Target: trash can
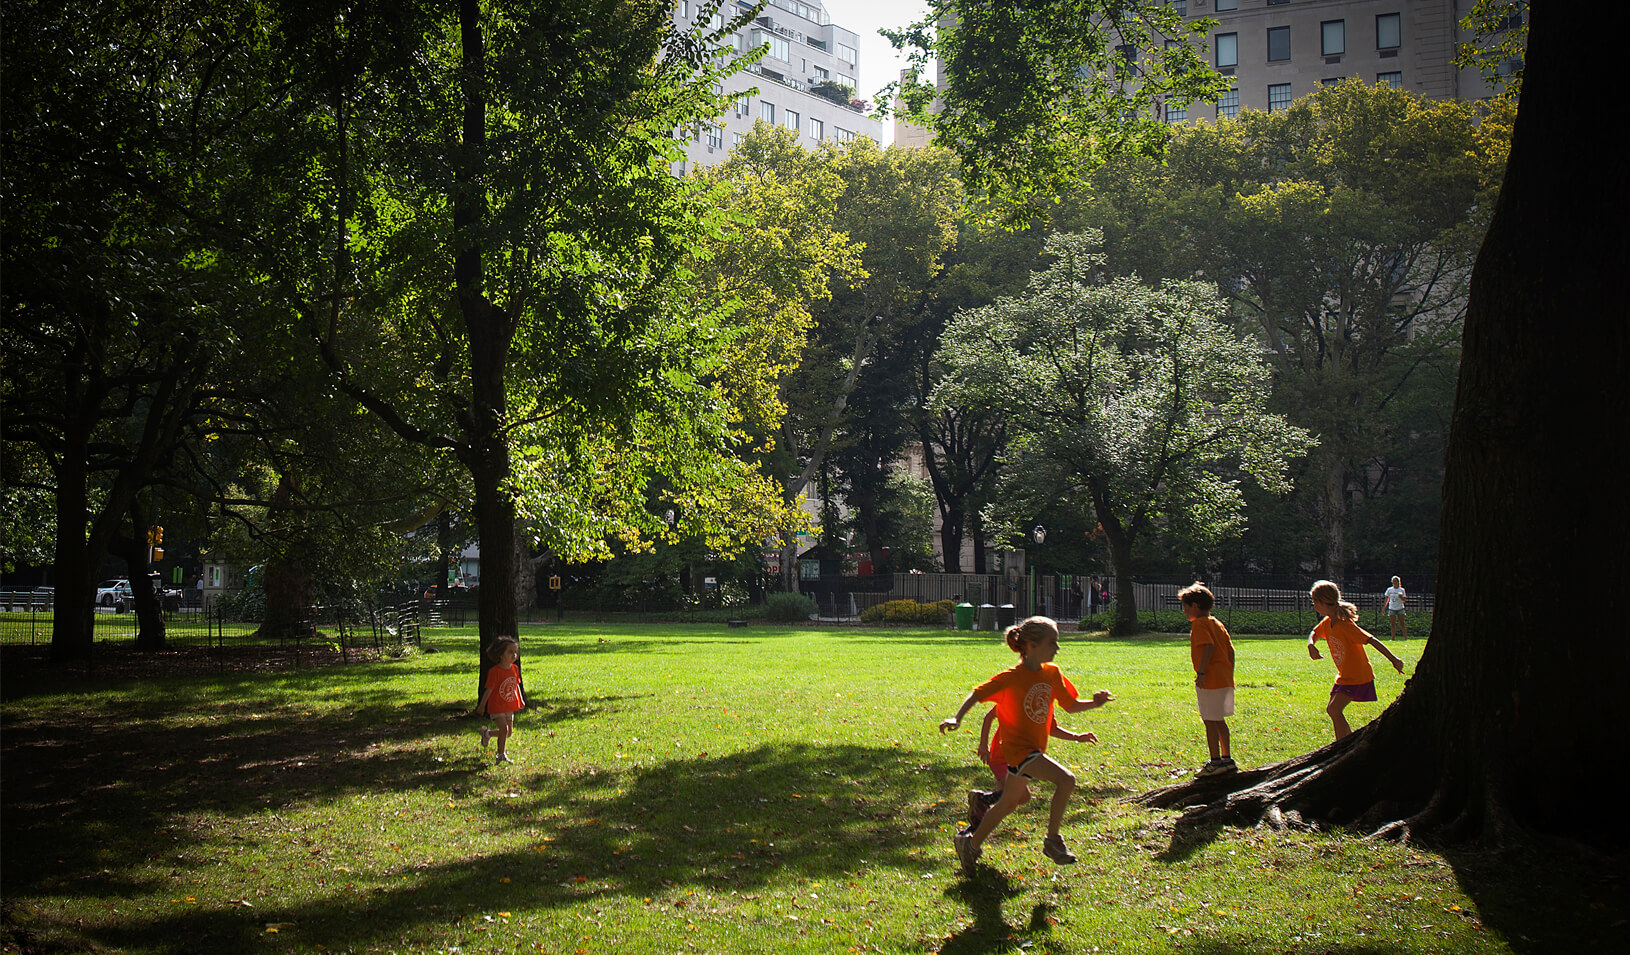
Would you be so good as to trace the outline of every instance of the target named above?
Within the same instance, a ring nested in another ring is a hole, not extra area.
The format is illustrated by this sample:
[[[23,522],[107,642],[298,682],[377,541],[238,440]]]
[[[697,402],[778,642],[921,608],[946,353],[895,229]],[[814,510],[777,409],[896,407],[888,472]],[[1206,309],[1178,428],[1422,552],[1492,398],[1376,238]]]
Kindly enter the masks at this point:
[[[1016,615],[1015,606],[1011,603],[1002,605],[997,609],[996,628],[1004,631],[1015,623],[1016,619]]]
[[[987,603],[981,605],[978,609],[978,617],[977,630],[994,630],[996,622],[996,607],[992,604]]]
[[[971,603],[963,602],[954,606],[956,629],[961,630],[972,630],[974,623],[974,608]]]

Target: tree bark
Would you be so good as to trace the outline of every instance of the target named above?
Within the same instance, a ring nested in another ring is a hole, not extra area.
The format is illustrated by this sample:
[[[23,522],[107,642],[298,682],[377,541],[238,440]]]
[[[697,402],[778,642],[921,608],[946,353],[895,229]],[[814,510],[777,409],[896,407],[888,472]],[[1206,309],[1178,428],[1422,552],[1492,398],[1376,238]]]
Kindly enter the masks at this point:
[[[1405,691],[1375,721],[1344,740],[1275,767],[1155,791],[1139,798],[1151,805],[1192,806],[1188,819],[1245,822],[1294,810],[1307,819],[1447,842],[1505,844],[1541,835],[1571,837],[1614,849],[1630,845],[1630,824],[1623,813],[1602,810],[1603,784],[1617,781],[1621,729],[1630,719],[1630,696],[1622,691],[1630,655],[1615,601],[1630,568],[1630,512],[1619,467],[1603,460],[1622,444],[1630,412],[1630,290],[1619,274],[1630,259],[1630,234],[1622,228],[1630,202],[1625,177],[1613,174],[1608,142],[1577,135],[1595,119],[1595,103],[1582,91],[1607,88],[1610,58],[1589,56],[1592,19],[1537,5],[1531,23],[1522,102],[1503,188],[1474,272],[1446,467],[1438,595],[1433,632]],[[1601,633],[1589,624],[1599,608],[1611,632]]]

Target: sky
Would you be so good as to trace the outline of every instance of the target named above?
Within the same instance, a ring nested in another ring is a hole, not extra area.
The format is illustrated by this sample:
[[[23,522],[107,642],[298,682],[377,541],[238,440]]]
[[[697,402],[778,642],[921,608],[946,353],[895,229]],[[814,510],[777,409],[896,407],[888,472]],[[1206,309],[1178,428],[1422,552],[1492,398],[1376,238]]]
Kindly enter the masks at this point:
[[[898,78],[899,70],[905,66],[904,58],[898,55],[887,40],[877,34],[877,29],[902,27],[922,17],[927,11],[927,0],[821,0],[833,23],[854,31],[860,36],[860,72],[857,94],[870,100],[880,88]],[[884,123],[884,138],[886,143],[892,141],[892,120]]]

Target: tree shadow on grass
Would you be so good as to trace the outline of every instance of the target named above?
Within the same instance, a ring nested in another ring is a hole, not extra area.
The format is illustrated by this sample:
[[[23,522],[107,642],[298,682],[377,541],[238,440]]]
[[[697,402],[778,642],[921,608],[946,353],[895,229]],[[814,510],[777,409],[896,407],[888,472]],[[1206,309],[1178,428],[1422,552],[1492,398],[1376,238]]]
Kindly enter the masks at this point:
[[[1475,909],[1455,913],[1459,918],[1477,920],[1484,928],[1498,930],[1514,952],[1531,953],[1608,951],[1623,946],[1626,932],[1630,930],[1630,861],[1623,853],[1611,856],[1565,844],[1550,844],[1537,840],[1529,845],[1498,851],[1477,852],[1450,850],[1441,853],[1452,867],[1461,888],[1474,902]]]
[[[320,675],[325,688],[351,704],[338,716],[294,710],[259,677],[253,696],[234,693],[234,679],[197,681],[183,704],[173,696],[99,699],[96,714],[8,710],[0,743],[5,850],[0,872],[9,894],[50,893],[50,886],[71,887],[73,894],[126,895],[142,888],[115,875],[149,860],[156,840],[169,852],[181,853],[211,834],[195,834],[182,821],[198,812],[238,817],[328,801],[349,795],[431,790],[465,794],[476,784],[485,762],[444,756],[448,733],[476,728],[463,705],[404,698],[373,674],[336,669]],[[552,698],[524,718],[543,726],[598,719],[619,705],[620,697]],[[291,691],[289,699],[309,698],[309,690]]]
[[[518,775],[506,797],[488,800],[470,825],[477,844],[486,832],[500,849],[427,865],[402,862],[368,892],[333,890],[317,901],[244,913],[225,906],[188,906],[164,917],[84,929],[97,945],[167,950],[232,949],[253,945],[267,922],[292,923],[279,937],[284,942],[335,949],[409,943],[493,910],[495,886],[502,885],[503,907],[528,911],[577,908],[602,897],[649,899],[685,885],[721,895],[755,892],[797,878],[839,883],[873,866],[904,873],[949,875],[953,865],[943,827],[956,810],[935,797],[961,789],[967,770],[920,763],[921,756],[891,747],[770,745],[727,755],[694,757],[623,769]],[[977,918],[996,939],[1005,879],[966,889]],[[410,785],[462,786],[470,773],[460,767],[422,773]],[[343,784],[352,788],[390,783],[372,770],[355,767]],[[866,902],[836,893],[821,904],[858,911]]]

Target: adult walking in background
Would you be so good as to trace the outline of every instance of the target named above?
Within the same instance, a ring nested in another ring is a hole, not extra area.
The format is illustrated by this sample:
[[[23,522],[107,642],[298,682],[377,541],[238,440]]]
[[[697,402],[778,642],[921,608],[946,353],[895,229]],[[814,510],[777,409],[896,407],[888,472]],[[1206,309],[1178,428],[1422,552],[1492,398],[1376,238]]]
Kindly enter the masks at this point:
[[[1405,590],[1402,586],[1400,577],[1394,575],[1391,582],[1391,586],[1384,592],[1386,600],[1386,611],[1391,627],[1390,635],[1395,637],[1401,636],[1407,639],[1407,623],[1405,603],[1407,595]]]

